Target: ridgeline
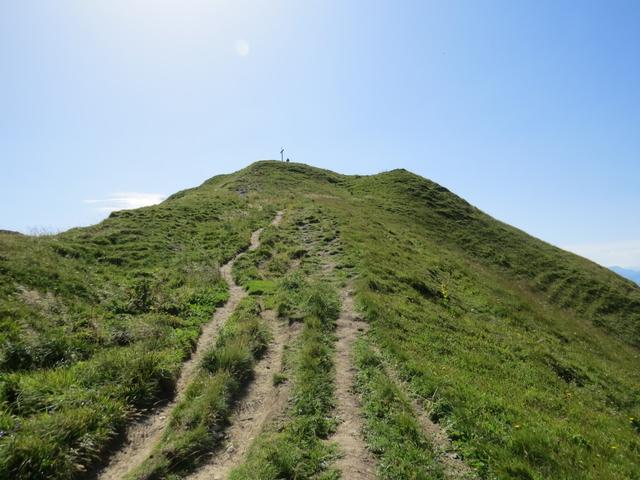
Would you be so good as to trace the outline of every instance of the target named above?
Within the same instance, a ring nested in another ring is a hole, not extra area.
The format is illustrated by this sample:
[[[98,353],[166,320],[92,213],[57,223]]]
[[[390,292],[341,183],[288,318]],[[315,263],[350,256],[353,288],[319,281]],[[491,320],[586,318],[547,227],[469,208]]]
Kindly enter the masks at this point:
[[[29,236],[0,232],[0,478],[103,478],[115,460],[136,449],[133,433],[151,418],[158,424],[153,444],[137,450],[124,478],[355,479],[499,478],[504,479],[639,479],[640,459],[640,287],[604,268],[493,219],[440,185],[401,169],[370,176],[347,176],[297,163],[261,161],[233,174],[215,176],[198,187],[176,193],[157,206],[115,212],[100,224],[51,236]],[[232,281],[219,270],[228,263]]]

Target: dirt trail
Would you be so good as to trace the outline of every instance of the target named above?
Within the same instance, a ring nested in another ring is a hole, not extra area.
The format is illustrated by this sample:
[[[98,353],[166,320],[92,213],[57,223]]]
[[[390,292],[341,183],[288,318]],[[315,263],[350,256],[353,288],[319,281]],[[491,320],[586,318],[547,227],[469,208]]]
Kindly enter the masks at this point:
[[[237,285],[232,276],[232,269],[235,262],[244,252],[240,252],[231,260],[221,267],[220,271],[222,276],[229,285],[229,298],[223,307],[216,310],[211,321],[204,326],[195,350],[190,358],[183,365],[177,382],[175,395],[172,401],[128,428],[125,437],[125,442],[122,448],[110,458],[106,466],[97,475],[98,480],[120,480],[145,460],[161,437],[168,419],[172,411],[181,400],[204,354],[210,345],[214,343],[221,328],[243,298],[247,295],[243,288]],[[249,251],[257,249],[260,244],[260,238],[263,228],[252,232]],[[279,211],[270,225],[278,225],[283,217],[283,212]]]
[[[336,373],[336,387],[337,411],[338,416],[341,421],[330,440],[337,442],[345,455],[336,462],[336,466],[340,471],[344,479],[355,480],[376,479],[376,462],[373,456],[366,447],[363,437],[363,421],[360,415],[360,403],[357,395],[354,390],[355,370],[351,355],[353,344],[361,332],[365,331],[368,325],[359,318],[355,311],[353,298],[351,290],[347,289],[342,292],[342,310],[338,320],[336,332],[337,336],[335,365]]]
[[[396,384],[400,389],[406,393],[418,421],[424,432],[431,441],[435,450],[440,455],[438,459],[443,468],[445,478],[451,480],[472,480],[478,478],[474,471],[458,456],[444,428],[431,420],[425,410],[425,406],[412,395],[408,385],[403,381],[395,370],[385,362],[384,367],[384,372],[390,380]],[[382,356],[378,348],[374,347],[374,351],[380,356]]]
[[[230,420],[230,425],[226,431],[226,443],[217,454],[211,457],[209,462],[193,474],[187,477],[190,480],[225,480],[233,468],[241,464],[252,442],[261,432],[267,423],[276,418],[285,411],[288,400],[290,383],[286,382],[277,386],[273,385],[273,374],[281,372],[283,367],[284,347],[291,342],[300,329],[295,327],[301,324],[295,324],[290,327],[281,320],[276,319],[275,313],[271,310],[263,311],[263,316],[272,326],[274,333],[273,341],[267,353],[256,365],[254,380],[249,386]]]

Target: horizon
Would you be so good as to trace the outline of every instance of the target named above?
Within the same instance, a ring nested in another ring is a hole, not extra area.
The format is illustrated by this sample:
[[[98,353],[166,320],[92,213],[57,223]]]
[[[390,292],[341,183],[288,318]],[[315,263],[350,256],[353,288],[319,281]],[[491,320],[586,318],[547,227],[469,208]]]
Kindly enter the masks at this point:
[[[635,45],[640,44],[640,5],[630,1],[558,5],[548,1],[524,6],[494,0],[479,6],[473,2],[326,2],[301,5],[291,1],[183,2],[141,0],[37,2],[32,0],[0,6],[0,66],[5,74],[0,81],[0,150],[3,173],[0,192],[0,228],[28,233],[33,229],[60,230],[97,223],[113,210],[149,205],[220,173],[230,173],[253,163],[247,159],[274,156],[285,146],[285,158],[345,174],[373,174],[401,167],[438,183],[495,218],[550,243],[607,266],[640,269],[640,224],[635,220],[640,202],[640,133],[640,53]]]
[[[104,206],[97,208],[104,213],[104,218],[95,223],[87,225],[77,225],[68,228],[70,229],[87,227],[103,221],[114,211],[130,210],[150,206],[157,205],[168,199],[172,195],[180,191],[180,189],[167,195],[157,194],[143,194],[119,192],[115,192],[112,199],[98,200],[91,200],[86,203],[96,203]],[[321,168],[301,162],[284,162],[278,159],[259,159],[242,166],[235,171],[223,172],[218,173],[209,177],[198,184],[187,188],[196,188],[200,186],[208,180],[218,175],[231,174],[248,167],[259,162],[279,162],[309,166],[315,168]],[[640,266],[622,266],[615,264],[608,265],[583,255],[568,248],[552,244],[557,247],[571,252],[593,261],[601,266],[610,269],[614,269],[618,268],[634,272],[640,273]],[[35,227],[28,231],[18,232],[27,235],[38,236],[62,233],[68,229],[53,231],[45,228],[41,229]],[[346,174],[332,170],[332,172],[342,175],[351,176],[373,176],[395,170],[407,170],[402,168],[397,168],[364,175],[355,173],[353,174]],[[537,238],[529,232],[524,232],[528,234]],[[408,171],[411,173],[416,174],[415,172]],[[125,205],[130,205],[128,209]],[[115,208],[120,206],[124,208]]]

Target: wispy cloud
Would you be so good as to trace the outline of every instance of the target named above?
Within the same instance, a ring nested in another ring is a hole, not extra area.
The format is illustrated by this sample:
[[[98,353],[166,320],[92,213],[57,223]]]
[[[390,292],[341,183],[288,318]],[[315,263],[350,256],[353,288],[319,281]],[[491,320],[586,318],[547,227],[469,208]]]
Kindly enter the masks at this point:
[[[116,192],[111,194],[105,199],[91,199],[83,201],[88,204],[93,204],[96,210],[107,213],[117,210],[133,209],[156,204],[165,199],[165,195],[156,193],[128,192]]]
[[[606,267],[613,266],[619,266],[627,268],[640,268],[640,240],[632,240],[630,241],[623,241],[603,243],[598,243],[571,245],[567,245],[562,248],[588,258]]]

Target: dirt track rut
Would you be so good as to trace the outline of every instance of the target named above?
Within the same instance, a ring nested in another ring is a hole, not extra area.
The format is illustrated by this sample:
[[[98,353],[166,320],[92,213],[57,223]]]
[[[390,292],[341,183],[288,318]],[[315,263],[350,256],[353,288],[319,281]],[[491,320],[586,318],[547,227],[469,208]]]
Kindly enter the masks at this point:
[[[406,394],[414,412],[417,420],[426,436],[430,439],[434,447],[438,454],[438,460],[442,466],[445,478],[449,480],[473,480],[478,478],[477,474],[463,460],[455,451],[454,447],[444,428],[430,419],[425,409],[425,405],[414,396],[406,383],[400,377],[396,370],[385,362],[384,371],[387,377]],[[382,356],[379,348],[373,348],[378,356]]]
[[[273,374],[281,372],[283,367],[284,347],[291,342],[300,329],[299,324],[295,324],[290,327],[276,317],[272,310],[266,310],[262,313],[274,332],[274,337],[267,353],[256,365],[254,380],[248,387],[234,414],[230,420],[230,425],[226,431],[226,444],[203,467],[187,478],[191,480],[225,480],[230,472],[243,461],[247,451],[255,438],[260,434],[266,424],[277,417],[285,411],[289,395],[289,382],[275,386],[273,380]]]
[[[220,268],[221,274],[229,286],[229,298],[223,307],[216,310],[211,321],[204,326],[195,350],[189,360],[184,363],[176,387],[175,395],[173,400],[136,423],[130,426],[125,435],[125,441],[123,447],[112,456],[107,464],[97,475],[98,480],[120,480],[145,460],[161,437],[163,431],[172,411],[181,400],[204,354],[209,346],[213,345],[222,326],[230,316],[246,293],[243,288],[237,285],[232,276],[232,269],[235,262],[244,253],[241,252]],[[262,228],[252,232],[249,250],[254,250],[259,247]],[[270,224],[278,225],[283,217],[283,212],[279,212]]]
[[[352,346],[362,332],[366,331],[367,325],[356,314],[351,290],[347,289],[342,292],[342,310],[338,320],[336,332],[338,339],[336,346],[336,356],[335,360],[337,413],[341,422],[330,440],[338,443],[344,455],[336,461],[336,466],[340,471],[343,479],[354,480],[366,480],[376,478],[376,462],[373,456],[366,446],[363,436],[363,421],[361,415],[360,401],[354,390],[354,385],[356,370],[352,358]]]

